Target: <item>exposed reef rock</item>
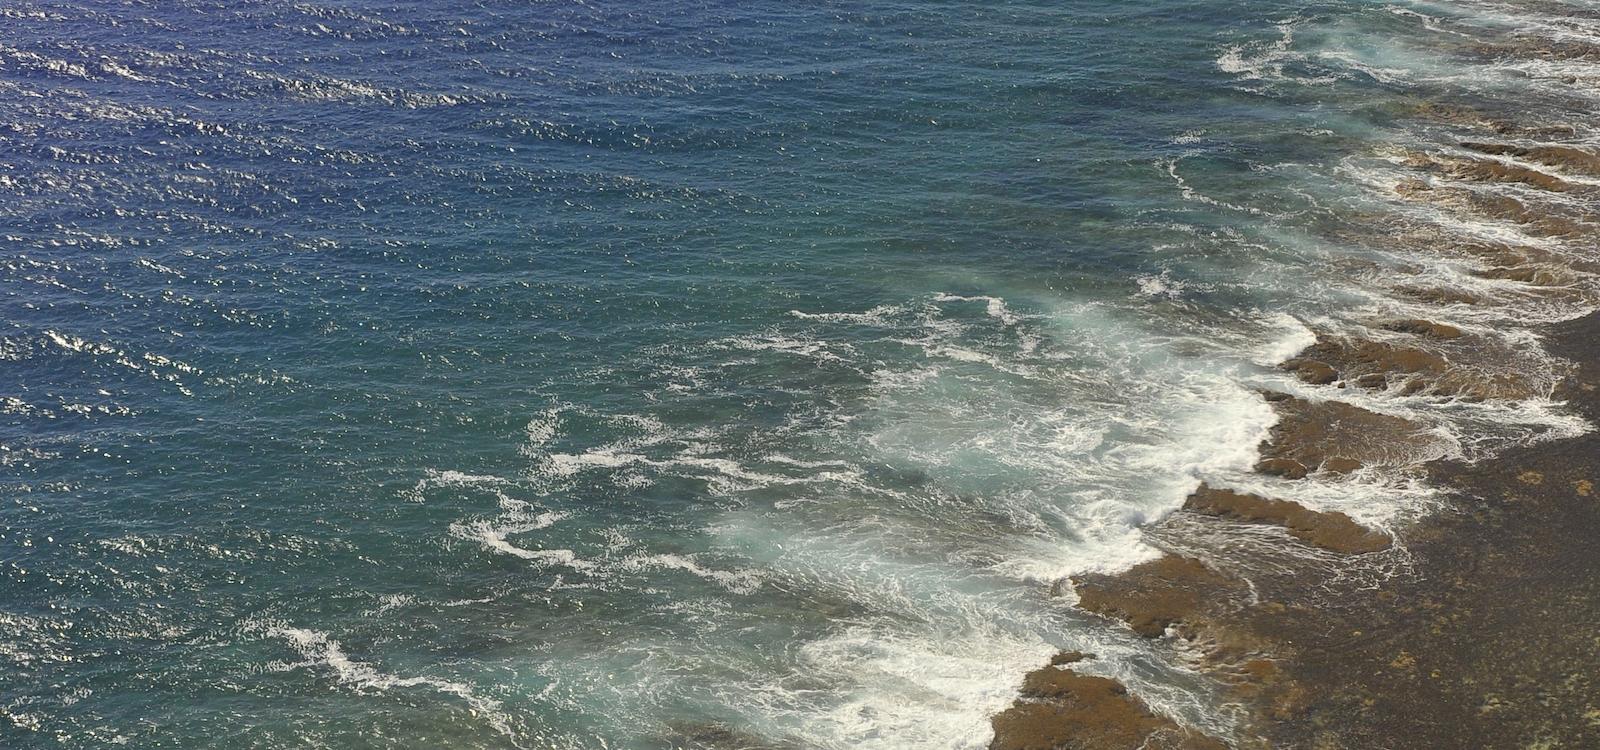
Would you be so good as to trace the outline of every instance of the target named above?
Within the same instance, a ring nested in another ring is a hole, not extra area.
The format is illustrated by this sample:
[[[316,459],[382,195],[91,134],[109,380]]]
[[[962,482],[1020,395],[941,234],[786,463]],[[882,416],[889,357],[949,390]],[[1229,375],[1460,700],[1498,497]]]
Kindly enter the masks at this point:
[[[1262,474],[1293,480],[1303,479],[1310,474],[1311,469],[1302,462],[1297,460],[1284,458],[1263,458],[1255,467],[1256,471]]]
[[[1483,337],[1464,336],[1416,335],[1415,342],[1320,336],[1318,341],[1282,366],[1300,375],[1310,362],[1333,369],[1338,375],[1337,380],[1368,388],[1398,388],[1407,395],[1420,393],[1478,401],[1490,399],[1523,399],[1545,395],[1552,384],[1539,371],[1528,372],[1526,358],[1520,356],[1511,343]],[[1301,377],[1309,383],[1326,384],[1325,377],[1312,380]]]
[[[1483,296],[1459,289],[1430,287],[1406,286],[1399,286],[1394,289],[1395,293],[1419,302],[1441,305],[1480,305],[1489,304],[1491,300]]]
[[[1254,703],[1260,714],[1255,733],[1277,747],[1346,750],[1369,748],[1538,748],[1584,750],[1600,746],[1600,645],[1592,624],[1600,612],[1600,556],[1593,555],[1594,539],[1600,535],[1600,507],[1594,487],[1600,479],[1600,435],[1593,433],[1572,439],[1512,449],[1492,459],[1472,464],[1436,463],[1429,466],[1433,481],[1458,493],[1460,512],[1437,515],[1406,531],[1406,548],[1418,574],[1383,578],[1378,586],[1347,584],[1323,595],[1338,603],[1295,608],[1293,602],[1312,598],[1293,579],[1261,586],[1261,596],[1291,603],[1279,616],[1259,607],[1238,616],[1239,622],[1269,641],[1295,642],[1278,663],[1302,692],[1304,712],[1281,716],[1264,699]],[[1581,368],[1566,379],[1561,394],[1592,422],[1600,422],[1600,318],[1599,314],[1553,327],[1552,352],[1578,360]]]
[[[989,750],[1129,750],[1136,747],[1148,750],[1225,750],[1229,746],[1152,712],[1139,698],[1130,694],[1122,684],[1109,678],[1079,674],[1068,666],[1090,657],[1074,652],[1064,652],[1053,659],[1051,664],[1026,676],[1018,702],[991,720],[996,733]]]
[[[1256,495],[1202,485],[1184,504],[1185,510],[1251,523],[1273,524],[1284,527],[1293,536],[1313,545],[1336,552],[1351,554],[1371,553],[1387,549],[1393,544],[1388,535],[1364,527],[1343,513],[1314,511],[1291,501],[1269,499]]]
[[[1562,248],[1559,241],[1542,246],[1526,243],[1496,242],[1483,239],[1452,236],[1435,228],[1380,224],[1360,231],[1345,231],[1336,236],[1340,241],[1446,259],[1466,266],[1464,270],[1478,277],[1516,281],[1530,285],[1524,290],[1467,289],[1457,286],[1437,287],[1411,281],[1390,287],[1394,292],[1416,301],[1440,305],[1465,304],[1477,306],[1514,301],[1519,294],[1535,294],[1542,297],[1567,297],[1579,303],[1586,295],[1581,289],[1568,287],[1600,272],[1600,259],[1578,246],[1568,250]],[[1592,227],[1585,223],[1575,231],[1588,232]]]
[[[1276,602],[1262,601],[1254,587],[1199,560],[1170,553],[1118,575],[1091,575],[1074,578],[1081,608],[1128,624],[1135,632],[1152,639],[1172,633],[1194,649],[1203,665],[1218,678],[1232,697],[1278,719],[1296,716],[1305,710],[1307,692],[1281,664],[1279,658],[1293,652],[1293,645],[1256,628],[1259,621],[1275,622],[1296,616],[1294,610]],[[1231,738],[1233,748],[1269,747],[1250,737]]]
[[[1426,427],[1402,418],[1378,413],[1340,401],[1313,401],[1270,392],[1267,396],[1279,418],[1260,448],[1263,459],[1256,469],[1262,473],[1288,476],[1288,472],[1273,469],[1289,462],[1304,467],[1306,474],[1316,471],[1343,474],[1371,465],[1404,466],[1437,454],[1438,438]]]
[[[1320,238],[1369,251],[1334,261],[1330,271],[1374,281],[1394,298],[1324,326],[1313,343],[1279,366],[1312,389],[1263,394],[1279,418],[1259,448],[1258,474],[1299,482],[1241,481],[1265,495],[1201,483],[1178,512],[1146,528],[1146,539],[1164,554],[1121,573],[1073,576],[1078,608],[1118,622],[1212,678],[1242,722],[1223,742],[1161,718],[1116,682],[1074,673],[1082,654],[1066,654],[1028,677],[1017,705],[994,719],[996,748],[1457,748],[1600,748],[1600,649],[1589,625],[1600,612],[1600,559],[1590,553],[1600,526],[1594,435],[1526,448],[1471,420],[1518,411],[1555,393],[1600,422],[1600,313],[1580,324],[1554,326],[1587,369],[1576,373],[1547,355],[1535,322],[1579,314],[1600,304],[1600,256],[1592,252],[1600,227],[1600,150],[1577,144],[1577,102],[1521,112],[1522,99],[1497,94],[1459,102],[1379,104],[1386,115],[1430,121],[1417,134],[1450,133],[1433,146],[1384,148],[1357,165],[1376,188],[1364,214],[1316,225]],[[1340,493],[1376,482],[1456,489],[1458,511],[1388,530],[1369,528],[1347,514],[1272,497],[1270,487]],[[1510,37],[1451,49],[1481,58],[1600,62],[1600,46],[1564,33],[1560,39]],[[1565,90],[1549,65],[1525,73],[1540,97]],[[1555,16],[1577,12],[1565,3],[1520,7]],[[1445,455],[1472,455],[1473,465],[1446,463]],[[1562,66],[1570,86],[1586,79]]]
[[[1169,628],[1181,626],[1188,635],[1226,598],[1222,593],[1242,589],[1240,582],[1213,569],[1199,560],[1172,554],[1168,554],[1117,575],[1094,574],[1075,577],[1073,583],[1082,609],[1126,622],[1139,635],[1154,638],[1165,634]]]
[[[1307,359],[1296,359],[1284,363],[1284,368],[1293,371],[1303,381],[1315,385],[1322,385],[1331,384],[1339,380],[1339,372],[1332,366],[1324,362]]]

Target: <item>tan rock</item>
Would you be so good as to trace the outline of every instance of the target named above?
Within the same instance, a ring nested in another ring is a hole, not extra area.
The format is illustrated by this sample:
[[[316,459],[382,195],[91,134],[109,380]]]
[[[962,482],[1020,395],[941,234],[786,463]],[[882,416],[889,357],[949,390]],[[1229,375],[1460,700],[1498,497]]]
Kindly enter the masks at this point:
[[[1062,664],[1053,664],[1029,674],[1025,679],[1021,699],[991,720],[995,734],[989,750],[1128,750],[1136,747],[1151,750],[1227,750],[1228,745],[1152,712],[1147,705],[1114,679],[1080,674],[1064,666],[1078,659],[1059,660]]]
[[[1185,510],[1251,523],[1263,523],[1283,526],[1293,536],[1316,546],[1338,552],[1356,554],[1375,552],[1390,548],[1392,541],[1386,534],[1363,527],[1344,513],[1314,511],[1291,501],[1271,499],[1256,495],[1215,488],[1203,484],[1188,499],[1184,506]]]

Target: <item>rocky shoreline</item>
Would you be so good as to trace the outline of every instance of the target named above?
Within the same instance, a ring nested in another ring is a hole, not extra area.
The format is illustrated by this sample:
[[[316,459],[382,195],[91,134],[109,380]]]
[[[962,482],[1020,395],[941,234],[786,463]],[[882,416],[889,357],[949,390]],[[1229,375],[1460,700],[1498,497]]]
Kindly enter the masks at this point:
[[[1067,652],[1028,676],[1015,705],[994,717],[991,750],[1283,748],[1370,750],[1378,748],[1600,748],[1600,640],[1592,624],[1600,614],[1600,488],[1600,434],[1509,448],[1474,463],[1455,458],[1431,425],[1356,405],[1344,393],[1429,399],[1446,404],[1514,404],[1548,398],[1600,425],[1600,313],[1537,330],[1543,348],[1493,329],[1458,325],[1445,319],[1401,318],[1367,321],[1356,331],[1319,331],[1315,342],[1280,366],[1306,387],[1301,393],[1263,392],[1279,416],[1254,471],[1272,482],[1339,482],[1358,472],[1381,472],[1437,487],[1449,498],[1446,509],[1393,530],[1369,529],[1348,515],[1238,488],[1201,484],[1174,515],[1146,529],[1146,538],[1165,555],[1116,575],[1080,575],[1056,587],[1079,607],[1161,643],[1218,683],[1239,721],[1233,736],[1213,737],[1160,715],[1117,682],[1075,671],[1094,656]],[[1594,175],[1600,155],[1568,144],[1511,144],[1511,136],[1550,135],[1549,128],[1522,128],[1458,107],[1431,106],[1412,114],[1482,131],[1483,139],[1398,160],[1418,176],[1393,185],[1393,199],[1517,227],[1526,237],[1549,238],[1560,247],[1462,241],[1409,228],[1395,229],[1389,240],[1410,250],[1458,257],[1507,299],[1572,299],[1593,310],[1593,291],[1581,282],[1600,270],[1587,254],[1600,234],[1600,220],[1569,202],[1539,197],[1600,191],[1575,179]],[[1440,310],[1494,306],[1505,300],[1413,284],[1395,290]],[[1242,527],[1276,529],[1281,538],[1245,566],[1231,540]],[[1477,191],[1472,184],[1511,186],[1520,197]]]
[[[1112,681],[1071,671],[1087,655],[1065,654],[1029,676],[1017,705],[996,717],[993,750],[1240,747],[1375,748],[1584,748],[1600,746],[1600,641],[1591,624],[1600,613],[1600,558],[1592,550],[1600,534],[1600,434],[1515,449],[1477,464],[1440,461],[1425,466],[1431,480],[1450,489],[1457,507],[1404,529],[1401,540],[1415,574],[1384,578],[1379,586],[1360,576],[1330,583],[1322,566],[1285,560],[1294,570],[1244,579],[1195,557],[1173,553],[1120,574],[1076,577],[1072,582],[1081,608],[1124,623],[1144,637],[1173,639],[1199,655],[1198,666],[1219,679],[1244,712],[1246,730],[1233,739],[1208,738],[1158,715]],[[1389,548],[1389,538],[1337,513],[1318,513],[1292,503],[1202,486],[1174,519],[1198,514],[1225,522],[1278,524],[1305,544],[1341,554],[1361,555]],[[1600,314],[1556,327],[1547,345],[1580,366],[1563,386],[1563,396],[1592,421],[1600,422]]]

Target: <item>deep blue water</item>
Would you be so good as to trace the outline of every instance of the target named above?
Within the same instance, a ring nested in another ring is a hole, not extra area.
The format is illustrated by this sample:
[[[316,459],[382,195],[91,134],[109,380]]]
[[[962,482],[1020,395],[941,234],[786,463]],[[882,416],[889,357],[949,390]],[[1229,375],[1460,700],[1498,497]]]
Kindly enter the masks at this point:
[[[1062,647],[1084,648],[1161,710],[1224,733],[1230,724],[1207,683],[1145,644],[1049,595],[1049,582],[1076,571],[1116,569],[1153,554],[1137,527],[1171,512],[1200,479],[1246,474],[1271,413],[1254,393],[1316,323],[1385,304],[1383,254],[1336,231],[1383,202],[1367,184],[1389,164],[1373,149],[1429,137],[1402,115],[1419,101],[1526,86],[1526,70],[1462,70],[1451,34],[1493,32],[1515,8],[1480,4],[1178,0],[1146,2],[21,2],[0,3],[0,747],[683,747],[723,732],[796,747],[977,748],[1025,673]],[[1360,486],[1306,491],[1371,521],[1406,513],[1413,493]]]

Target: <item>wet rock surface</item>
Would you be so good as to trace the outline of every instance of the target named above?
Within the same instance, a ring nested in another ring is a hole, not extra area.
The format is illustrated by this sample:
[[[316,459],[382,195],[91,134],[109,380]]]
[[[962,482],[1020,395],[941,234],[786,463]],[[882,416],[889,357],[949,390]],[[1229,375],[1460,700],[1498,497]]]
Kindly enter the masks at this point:
[[[1227,739],[1204,737],[1156,714],[1114,681],[1078,675],[1069,668],[1076,654],[1030,675],[1017,704],[995,718],[995,748],[1199,747],[1430,750],[1436,748],[1550,748],[1556,750],[1600,747],[1600,638],[1591,623],[1600,616],[1600,556],[1592,552],[1600,531],[1600,435],[1512,450],[1474,465],[1434,462],[1423,468],[1434,485],[1451,489],[1460,512],[1437,515],[1407,528],[1399,541],[1408,564],[1386,573],[1328,580],[1328,570],[1310,559],[1279,557],[1274,572],[1247,570],[1248,579],[1192,554],[1170,553],[1120,574],[1078,576],[1073,581],[1080,608],[1119,621],[1146,638],[1177,637],[1246,714],[1242,726]],[[1263,454],[1325,472],[1350,471],[1363,462],[1413,462],[1428,432],[1413,422],[1335,401],[1318,402],[1277,393],[1264,393],[1281,417]],[[1338,513],[1319,513],[1289,501],[1203,485],[1187,500],[1184,513],[1219,523],[1274,524],[1308,544],[1339,554],[1388,555],[1397,541]],[[1557,328],[1555,352],[1580,362],[1557,395],[1578,404],[1589,419],[1600,422],[1600,313]],[[1426,367],[1433,359],[1397,354],[1398,372],[1444,372]],[[1401,333],[1453,342],[1412,321],[1402,321]],[[1210,544],[1225,558],[1229,552],[1225,534]]]
[[[1514,450],[1475,465],[1441,463],[1430,466],[1434,481],[1453,489],[1460,512],[1431,518],[1408,531],[1404,541],[1418,575],[1392,577],[1375,588],[1348,586],[1317,599],[1282,586],[1263,595],[1308,603],[1293,616],[1276,619],[1257,610],[1249,627],[1295,647],[1284,667],[1308,693],[1307,711],[1299,717],[1259,722],[1258,729],[1278,746],[1354,750],[1370,748],[1600,748],[1600,633],[1592,624],[1600,614],[1600,556],[1593,551],[1600,536],[1600,505],[1594,489],[1600,478],[1600,435],[1592,435]],[[1592,421],[1600,421],[1600,315],[1558,327],[1554,350],[1583,364],[1563,392]]]
[[[1305,469],[1301,476],[1316,471],[1344,474],[1366,466],[1386,465],[1403,466],[1433,455],[1439,450],[1438,439],[1427,427],[1399,417],[1377,413],[1342,401],[1314,401],[1281,394],[1267,394],[1279,419],[1260,448],[1263,459],[1256,469],[1263,473],[1298,478],[1272,469],[1268,464],[1297,465]],[[1381,388],[1387,382],[1385,373],[1374,373],[1381,381],[1357,379],[1358,384]]]
[[[1405,404],[1512,410],[1556,392],[1600,423],[1600,313],[1555,327],[1548,350],[1581,363],[1575,374],[1549,358],[1527,332],[1507,334],[1493,316],[1529,310],[1593,310],[1600,267],[1593,245],[1600,223],[1593,177],[1600,177],[1600,149],[1573,143],[1580,131],[1560,121],[1531,122],[1491,104],[1435,102],[1398,115],[1432,121],[1456,133],[1437,150],[1381,153],[1385,201],[1405,207],[1394,216],[1328,231],[1333,241],[1411,257],[1388,265],[1363,258],[1339,266],[1353,275],[1391,274],[1396,303],[1347,326],[1332,325],[1280,368],[1307,384],[1314,399],[1264,392],[1278,416],[1254,469],[1285,494],[1370,481],[1415,482],[1449,492],[1449,510],[1388,532],[1365,527],[1349,516],[1255,493],[1202,483],[1177,514],[1145,530],[1164,556],[1115,575],[1078,575],[1071,582],[1081,609],[1114,620],[1211,676],[1243,717],[1236,732],[1220,740],[1195,735],[1151,711],[1116,682],[1074,673],[1078,653],[1029,675],[1016,706],[995,718],[996,748],[1201,747],[1425,750],[1435,748],[1600,748],[1600,565],[1600,435],[1523,447],[1471,464],[1438,461],[1454,444],[1422,422],[1436,417]],[[1495,58],[1600,61],[1599,47],[1580,42],[1515,39],[1473,52]]]
[[[1077,673],[1069,666],[1091,657],[1069,651],[1054,658],[1051,664],[1026,676],[1019,702],[993,719],[995,734],[989,750],[1127,750],[1135,747],[1156,750],[1224,750],[1229,746],[1150,711],[1146,705],[1115,680]]]
[[[1577,129],[1570,125],[1559,123],[1525,123],[1514,113],[1489,110],[1478,104],[1469,105],[1457,102],[1423,101],[1404,114],[1409,116],[1447,124],[1467,127],[1495,133],[1499,135],[1535,138],[1569,138],[1577,135]]]
[[[1600,155],[1585,149],[1569,146],[1552,145],[1522,146],[1511,144],[1476,142],[1463,142],[1461,147],[1486,154],[1508,156],[1554,167],[1566,172],[1590,176],[1600,176]]]
[[[1396,194],[1404,198],[1433,203],[1483,217],[1508,222],[1535,236],[1555,238],[1574,238],[1590,234],[1595,230],[1594,217],[1581,214],[1573,216],[1569,211],[1544,203],[1536,205],[1509,195],[1469,189],[1448,185],[1435,185],[1419,179],[1401,181],[1395,187]]]
[[[1018,703],[995,719],[995,748],[1212,747],[1338,750],[1465,748],[1600,748],[1600,638],[1591,624],[1600,614],[1600,558],[1592,547],[1600,535],[1600,435],[1518,449],[1473,465],[1435,461],[1423,469],[1434,485],[1452,489],[1459,512],[1436,515],[1406,529],[1400,542],[1409,564],[1386,573],[1328,581],[1327,569],[1309,559],[1279,557],[1276,572],[1248,570],[1245,577],[1192,554],[1170,553],[1118,575],[1081,575],[1072,581],[1082,609],[1118,620],[1146,638],[1176,637],[1246,714],[1239,731],[1223,739],[1202,736],[1158,715],[1114,681],[1072,673],[1073,654],[1029,676]],[[1416,462],[1429,432],[1414,422],[1336,401],[1314,401],[1271,392],[1263,394],[1281,417],[1262,455],[1331,474],[1366,464]],[[1340,513],[1317,512],[1292,502],[1203,485],[1187,499],[1184,513],[1225,523],[1277,525],[1305,543],[1341,555],[1389,555],[1397,541]],[[1582,363],[1557,394],[1580,405],[1587,418],[1600,422],[1600,313],[1558,328],[1556,352]],[[1402,364],[1380,374],[1446,373],[1432,358],[1383,348],[1376,362]],[[1386,328],[1446,343],[1461,338],[1408,319]],[[1226,558],[1226,535],[1210,544]],[[1329,357],[1346,368],[1362,359]]]
[[[1305,362],[1318,362],[1336,371],[1337,380],[1367,388],[1398,388],[1406,395],[1421,393],[1472,400],[1533,398],[1544,395],[1552,384],[1545,373],[1527,370],[1529,358],[1521,355],[1513,343],[1483,337],[1465,336],[1415,335],[1413,340],[1384,340],[1338,336],[1321,336],[1317,342],[1283,365],[1300,376]],[[1308,379],[1312,384],[1326,384]]]
[[[1459,328],[1446,324],[1417,319],[1409,319],[1389,322],[1382,325],[1385,330],[1413,334],[1443,340],[1452,340],[1460,338],[1464,333]]]
[[[1423,154],[1411,154],[1405,161],[1411,166],[1465,181],[1514,183],[1555,192],[1565,192],[1576,189],[1578,186],[1551,174],[1523,166],[1485,159],[1444,158]]]
[[[1184,510],[1250,523],[1282,526],[1293,536],[1305,542],[1331,551],[1349,554],[1371,553],[1387,549],[1393,544],[1391,538],[1382,532],[1366,528],[1343,513],[1314,511],[1296,503],[1202,485],[1185,503]]]
[[[1124,622],[1142,636],[1153,638],[1162,636],[1172,627],[1192,634],[1195,628],[1218,613],[1226,600],[1243,589],[1243,584],[1196,559],[1174,554],[1168,554],[1116,575],[1090,575],[1075,577],[1073,581],[1080,608]]]

